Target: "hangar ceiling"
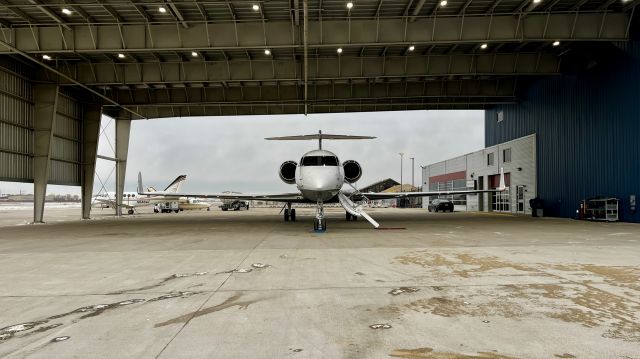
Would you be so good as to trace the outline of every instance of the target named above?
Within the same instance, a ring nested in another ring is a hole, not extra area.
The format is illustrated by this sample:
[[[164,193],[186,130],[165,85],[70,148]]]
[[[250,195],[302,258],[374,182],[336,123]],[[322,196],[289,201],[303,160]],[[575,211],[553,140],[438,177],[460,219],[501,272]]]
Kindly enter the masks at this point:
[[[106,106],[125,107],[136,114],[133,118],[181,116],[343,112],[418,109],[480,109],[497,104],[517,102],[519,94],[533,78],[557,75],[572,57],[571,50],[589,44],[596,52],[599,45],[627,40],[638,0],[427,0],[352,0],[314,0],[232,1],[228,0],[0,0],[0,55],[10,56],[29,66],[28,77],[36,83],[53,83],[104,98]]]

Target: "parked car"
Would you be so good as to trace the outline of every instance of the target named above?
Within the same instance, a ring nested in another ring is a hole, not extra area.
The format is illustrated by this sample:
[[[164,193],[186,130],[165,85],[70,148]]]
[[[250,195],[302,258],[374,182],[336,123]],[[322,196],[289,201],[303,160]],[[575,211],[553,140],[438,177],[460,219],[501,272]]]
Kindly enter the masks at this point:
[[[440,211],[445,212],[453,212],[454,208],[454,206],[453,202],[447,199],[434,199],[428,206],[428,211],[431,212],[436,212]]]

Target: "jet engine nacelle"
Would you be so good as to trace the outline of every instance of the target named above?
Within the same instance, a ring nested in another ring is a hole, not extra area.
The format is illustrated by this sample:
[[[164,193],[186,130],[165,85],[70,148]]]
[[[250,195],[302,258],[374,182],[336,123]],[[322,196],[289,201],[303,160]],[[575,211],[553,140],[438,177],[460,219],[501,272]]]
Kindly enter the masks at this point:
[[[349,183],[353,183],[357,181],[361,178],[362,172],[361,165],[360,167],[359,163],[353,160],[348,160],[343,163],[345,181]]]
[[[295,176],[297,165],[298,164],[294,161],[285,161],[280,167],[279,171],[279,175],[282,181],[288,184],[295,184]]]

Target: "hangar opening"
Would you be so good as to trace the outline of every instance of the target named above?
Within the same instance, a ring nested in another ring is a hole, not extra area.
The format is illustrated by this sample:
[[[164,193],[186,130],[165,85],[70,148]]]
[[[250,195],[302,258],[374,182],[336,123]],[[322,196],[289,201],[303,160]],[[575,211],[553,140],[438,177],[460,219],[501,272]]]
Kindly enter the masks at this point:
[[[544,200],[546,215],[572,217],[581,199],[603,194],[621,199],[621,219],[640,222],[635,206],[639,163],[638,124],[639,57],[637,1],[524,1],[518,0],[437,2],[388,0],[351,3],[312,1],[273,1],[261,3],[172,1],[167,7],[145,1],[50,2],[15,0],[0,3],[0,80],[1,91],[0,179],[34,183],[35,205],[34,222],[41,222],[47,184],[82,186],[83,217],[88,219],[100,117],[104,113],[116,119],[117,199],[122,199],[131,122],[147,118],[228,115],[293,114],[440,109],[485,109],[485,144],[488,148],[536,134],[536,195]],[[482,207],[520,209],[520,204],[501,199],[481,198],[476,205]],[[474,186],[490,187],[493,177],[474,178]],[[498,164],[507,153],[496,152],[492,159]],[[516,183],[516,172],[509,172],[515,186],[529,185]],[[510,188],[511,196],[521,190]]]

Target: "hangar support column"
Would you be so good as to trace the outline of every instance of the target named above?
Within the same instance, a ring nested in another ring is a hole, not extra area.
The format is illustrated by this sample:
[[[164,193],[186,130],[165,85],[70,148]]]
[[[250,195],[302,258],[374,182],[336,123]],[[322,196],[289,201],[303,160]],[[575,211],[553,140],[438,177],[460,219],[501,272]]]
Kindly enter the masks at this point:
[[[81,173],[82,219],[90,219],[90,214],[92,197],[99,136],[102,111],[101,104],[91,104],[85,106],[83,113],[82,130],[82,143],[81,154],[82,158]]]
[[[117,158],[116,167],[116,201],[117,205],[116,212],[117,216],[122,216],[122,206],[125,180],[128,152],[130,132],[131,122],[131,114],[122,110],[118,115],[116,121],[116,160]]]
[[[34,191],[34,223],[42,223],[49,171],[49,167],[51,155],[51,146],[57,111],[59,88],[57,85],[42,84],[33,86],[34,114],[34,148],[33,169]]]

